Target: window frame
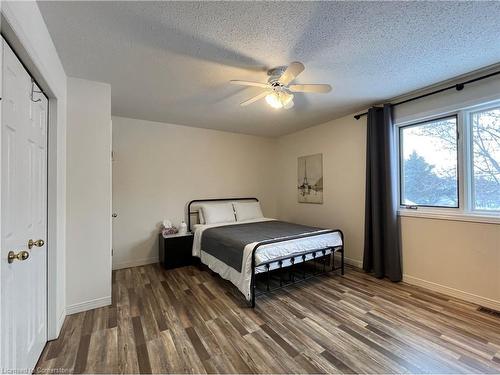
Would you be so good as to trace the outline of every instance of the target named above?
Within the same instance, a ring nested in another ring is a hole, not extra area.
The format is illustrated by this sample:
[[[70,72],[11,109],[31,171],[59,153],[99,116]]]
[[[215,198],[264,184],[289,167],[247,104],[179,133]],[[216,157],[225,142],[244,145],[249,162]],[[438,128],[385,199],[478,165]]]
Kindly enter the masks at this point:
[[[491,215],[500,216],[500,209],[496,210],[488,210],[475,208],[475,189],[474,166],[474,159],[473,122],[472,118],[474,114],[491,110],[500,109],[500,103],[496,103],[491,103],[487,105],[476,106],[476,107],[464,110],[465,122],[467,135],[466,139],[467,145],[467,153],[465,161],[466,167],[468,174],[468,179],[469,184],[467,212],[483,215]]]
[[[500,108],[500,100],[493,100],[489,102],[449,111],[435,112],[431,115],[418,117],[414,116],[409,120],[394,123],[395,138],[395,148],[397,155],[397,178],[398,212],[400,216],[423,217],[450,220],[492,223],[496,224],[500,223],[500,210],[487,210],[475,209],[474,202],[473,142],[472,115],[475,113]],[[403,204],[402,178],[402,158],[401,129],[443,119],[449,118],[456,116],[457,126],[457,149],[458,207],[432,206],[419,205],[411,206]]]
[[[461,207],[462,199],[461,173],[460,166],[461,141],[459,125],[459,113],[450,113],[450,114],[432,117],[414,122],[396,125],[397,131],[398,168],[398,204],[400,208],[409,209],[416,209],[411,207],[430,209],[439,211],[444,210],[456,210]],[[451,119],[455,117],[455,124],[457,135],[456,143],[457,149],[457,175],[456,186],[457,206],[441,206],[417,204],[413,205],[407,205],[403,203],[404,187],[404,179],[401,177],[405,174],[403,170],[404,164],[403,147],[402,143],[403,137],[402,133],[404,129],[410,128],[440,120]]]

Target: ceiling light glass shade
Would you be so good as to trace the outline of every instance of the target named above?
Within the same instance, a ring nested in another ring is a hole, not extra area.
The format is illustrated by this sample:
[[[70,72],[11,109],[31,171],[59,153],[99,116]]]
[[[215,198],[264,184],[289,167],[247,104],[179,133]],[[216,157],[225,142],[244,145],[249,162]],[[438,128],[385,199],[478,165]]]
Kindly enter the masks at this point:
[[[276,109],[284,108],[287,109],[293,107],[293,94],[289,93],[285,91],[277,92],[279,91],[274,91],[266,96],[266,102],[272,107]]]
[[[283,107],[283,106],[280,100],[279,95],[277,92],[272,92],[266,96],[266,102],[272,107],[276,109],[279,109]]]
[[[282,92],[280,96],[280,100],[283,107],[287,109],[292,107],[289,107],[289,106],[291,102],[293,107],[293,94],[288,93],[286,92]]]

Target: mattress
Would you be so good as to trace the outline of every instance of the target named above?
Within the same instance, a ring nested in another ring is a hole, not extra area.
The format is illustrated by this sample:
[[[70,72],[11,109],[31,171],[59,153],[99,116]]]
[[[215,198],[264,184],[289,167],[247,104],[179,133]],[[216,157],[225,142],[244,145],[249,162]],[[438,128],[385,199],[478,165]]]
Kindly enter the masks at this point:
[[[252,261],[252,251],[257,242],[247,244],[244,249],[241,273],[213,256],[205,252],[201,248],[201,239],[204,230],[219,226],[241,224],[253,222],[275,220],[268,218],[260,218],[236,223],[198,224],[194,226],[193,256],[199,257],[202,263],[206,264],[210,269],[217,273],[222,277],[230,281],[243,293],[247,300],[250,300],[251,265]],[[263,263],[273,260],[277,260],[284,257],[294,254],[299,254],[310,250],[341,246],[343,245],[341,236],[339,232],[331,232],[309,237],[298,239],[279,242],[262,246],[257,249],[256,254],[256,274],[268,270],[263,266],[258,267]],[[277,268],[278,264],[272,263],[271,269]],[[291,265],[289,261],[284,261],[283,266]],[[312,259],[312,255],[309,255],[306,260]],[[297,264],[301,261],[299,257],[296,262]]]

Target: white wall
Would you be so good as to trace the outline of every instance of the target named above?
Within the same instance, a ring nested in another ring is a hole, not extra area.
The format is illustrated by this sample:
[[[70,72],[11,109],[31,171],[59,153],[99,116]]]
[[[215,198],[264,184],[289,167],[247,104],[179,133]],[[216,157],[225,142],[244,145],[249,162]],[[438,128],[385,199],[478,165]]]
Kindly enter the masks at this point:
[[[48,306],[48,335],[49,339],[57,338],[65,316],[65,268],[66,222],[66,75],[36,2],[1,1],[2,21],[2,32],[49,97],[49,134],[48,177],[48,235],[47,239],[48,263],[48,283],[49,287]]]
[[[107,84],[68,77],[68,130],[67,147],[68,151],[67,166],[67,207],[68,211],[67,236],[67,276],[66,297],[68,314],[110,304],[111,300],[111,148],[111,87]]]
[[[399,106],[395,107],[394,118],[394,122],[405,122],[417,119],[419,120],[427,116],[433,116],[443,114],[447,112],[460,110],[462,108],[483,104],[500,99],[500,77],[496,76],[485,80],[466,85],[464,90],[461,91],[451,90],[439,95],[435,95]],[[492,72],[489,70],[467,77],[474,78],[479,75],[483,75]],[[459,81],[450,81],[452,85]],[[499,66],[493,70],[498,70]],[[437,89],[442,86],[436,86]]]
[[[351,115],[343,118],[297,132],[280,138],[278,142],[277,175],[279,181],[277,198],[278,206],[278,218],[285,220],[300,223],[340,229],[344,232],[346,245],[345,252],[347,260],[360,267],[363,251],[364,206],[365,196],[365,163],[366,121],[355,121]],[[323,205],[297,203],[297,157],[317,153],[323,153],[323,170],[324,178]]]
[[[164,218],[168,218],[178,225],[185,217],[185,206],[191,199],[242,196],[255,196],[261,200],[264,214],[272,217],[276,215],[275,196],[274,161],[276,140],[225,132],[117,117],[113,117],[113,211],[119,215],[113,222],[113,245],[114,251],[113,268],[121,268],[155,262],[158,258],[158,241],[159,225]]]
[[[357,121],[349,116],[280,138],[278,151],[279,175],[278,218],[309,224],[342,228],[346,235],[346,256],[351,264],[361,266],[363,257],[366,126],[366,116]],[[402,217],[401,222],[404,281],[429,288],[500,310],[500,225],[494,224]],[[500,98],[500,77],[468,86],[461,92],[453,91],[398,107],[396,113],[396,122],[453,110],[462,107]],[[297,156],[323,152],[324,174],[324,205],[298,204],[295,190],[296,180]]]

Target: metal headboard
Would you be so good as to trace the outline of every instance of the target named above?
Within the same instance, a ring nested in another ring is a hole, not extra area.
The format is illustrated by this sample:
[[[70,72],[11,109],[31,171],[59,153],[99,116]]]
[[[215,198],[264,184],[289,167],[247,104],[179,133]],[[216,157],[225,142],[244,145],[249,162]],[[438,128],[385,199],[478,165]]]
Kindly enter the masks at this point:
[[[191,210],[191,206],[193,203],[210,202],[214,202],[235,201],[247,201],[249,200],[259,202],[258,198],[252,197],[239,197],[237,198],[222,198],[212,199],[214,198],[206,199],[201,199],[193,200],[188,203],[187,210],[188,214],[187,215],[187,222],[188,220],[187,226],[189,231],[191,231],[192,230],[191,225],[191,216],[199,214],[199,210],[193,211]]]

